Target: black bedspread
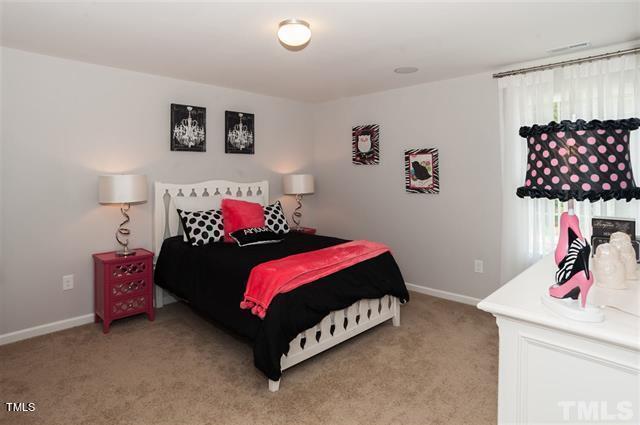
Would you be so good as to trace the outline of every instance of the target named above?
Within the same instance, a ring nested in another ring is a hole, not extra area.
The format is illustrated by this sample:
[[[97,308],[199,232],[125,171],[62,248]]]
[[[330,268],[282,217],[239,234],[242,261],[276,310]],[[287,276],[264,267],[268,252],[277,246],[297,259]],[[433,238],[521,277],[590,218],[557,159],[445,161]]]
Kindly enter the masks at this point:
[[[195,310],[254,342],[254,363],[269,379],[277,380],[281,377],[280,358],[287,351],[289,342],[300,332],[316,324],[331,311],[345,308],[361,298],[378,298],[388,294],[407,302],[409,296],[401,273],[391,254],[386,253],[275,297],[270,306],[264,321],[239,307],[251,269],[260,263],[303,252],[311,251],[346,242],[342,239],[291,232],[282,243],[243,247],[228,243],[217,243],[199,247],[192,246],[182,241],[182,237],[173,237],[165,240],[158,258],[154,278],[156,284],[189,302]]]

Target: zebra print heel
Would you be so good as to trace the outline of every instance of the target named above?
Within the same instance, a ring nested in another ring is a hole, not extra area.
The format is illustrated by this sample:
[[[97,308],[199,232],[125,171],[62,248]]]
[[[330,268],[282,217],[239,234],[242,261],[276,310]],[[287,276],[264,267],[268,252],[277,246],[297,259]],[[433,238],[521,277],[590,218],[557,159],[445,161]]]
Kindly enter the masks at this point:
[[[560,219],[560,230],[558,243],[555,252],[555,257],[556,265],[559,265],[566,256],[571,242],[572,238],[584,239],[583,238],[580,228],[579,220],[577,216],[568,214],[567,212],[562,212]]]
[[[559,269],[556,273],[556,283],[549,288],[549,295],[555,298],[569,298],[576,299],[580,296],[581,306],[585,308],[587,295],[593,283],[593,276],[589,269],[590,246],[583,238],[579,238],[572,231],[568,232],[570,241],[567,253],[559,265]]]

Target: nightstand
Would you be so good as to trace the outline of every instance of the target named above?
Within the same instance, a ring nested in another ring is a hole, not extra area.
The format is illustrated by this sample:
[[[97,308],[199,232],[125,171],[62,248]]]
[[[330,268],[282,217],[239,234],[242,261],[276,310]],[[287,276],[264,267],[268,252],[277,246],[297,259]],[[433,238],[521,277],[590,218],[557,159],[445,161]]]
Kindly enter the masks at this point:
[[[149,320],[154,321],[153,290],[153,252],[143,249],[135,249],[136,254],[125,257],[117,256],[115,252],[109,252],[94,254],[94,300],[95,322],[102,320],[104,333],[108,333],[110,325],[113,320],[138,314],[146,313]]]
[[[310,234],[316,234],[316,228],[306,227],[300,227],[296,228],[291,228],[292,231],[301,233]]]

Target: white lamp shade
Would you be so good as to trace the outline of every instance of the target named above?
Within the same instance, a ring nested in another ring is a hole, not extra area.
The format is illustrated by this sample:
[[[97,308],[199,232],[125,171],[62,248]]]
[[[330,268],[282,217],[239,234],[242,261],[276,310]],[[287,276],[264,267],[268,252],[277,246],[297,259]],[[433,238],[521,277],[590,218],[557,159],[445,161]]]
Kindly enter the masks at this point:
[[[309,194],[314,193],[314,179],[312,175],[308,174],[294,174],[290,175],[284,175],[283,180],[284,194],[291,194],[295,195],[302,194]]]
[[[145,202],[147,199],[147,179],[146,175],[105,175],[99,177],[99,188],[98,193],[99,203],[104,204],[115,204]]]

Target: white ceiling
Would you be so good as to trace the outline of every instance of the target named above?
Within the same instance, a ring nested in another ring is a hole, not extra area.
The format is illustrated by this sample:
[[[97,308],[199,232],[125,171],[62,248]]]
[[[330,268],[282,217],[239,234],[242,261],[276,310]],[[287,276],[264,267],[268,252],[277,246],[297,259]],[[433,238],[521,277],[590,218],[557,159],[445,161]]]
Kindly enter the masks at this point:
[[[573,2],[500,3],[284,3],[118,3],[4,3],[1,45],[62,57],[311,102],[318,102],[492,70],[505,65],[545,57],[548,49],[588,40],[596,47],[640,38],[640,8],[638,2]],[[285,50],[276,39],[277,24],[288,17],[302,18],[311,23],[313,34],[311,42],[306,49],[296,52]],[[399,75],[392,72],[398,66],[415,66],[421,68],[417,74]]]

